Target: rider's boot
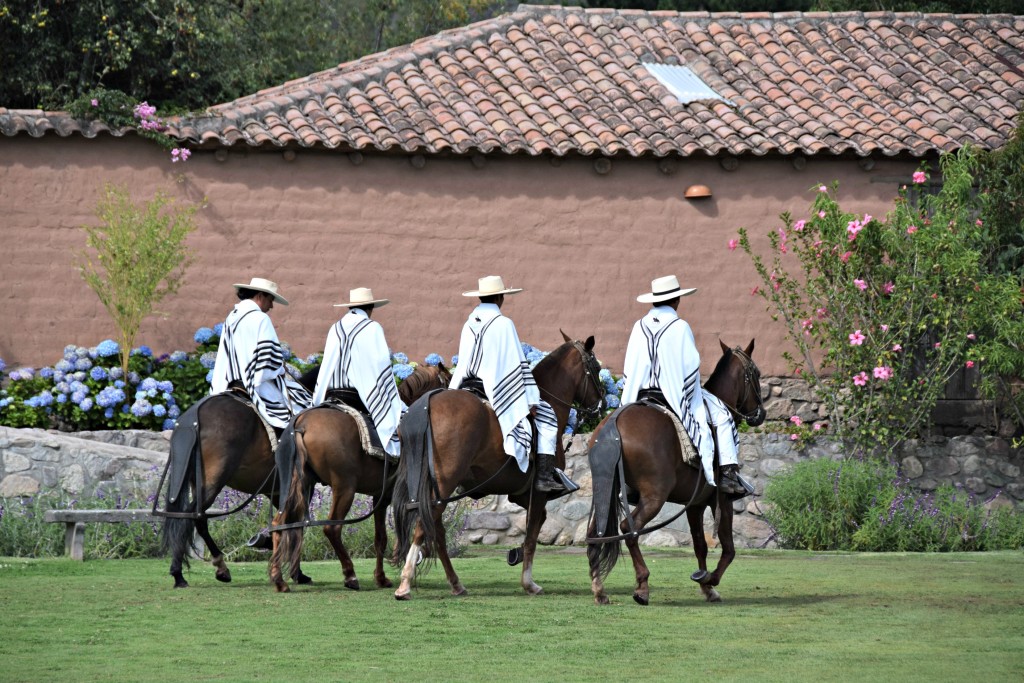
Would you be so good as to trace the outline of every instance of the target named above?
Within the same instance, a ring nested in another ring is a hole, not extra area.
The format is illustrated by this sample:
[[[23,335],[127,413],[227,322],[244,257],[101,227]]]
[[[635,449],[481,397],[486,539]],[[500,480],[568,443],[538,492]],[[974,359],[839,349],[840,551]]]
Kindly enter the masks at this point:
[[[536,465],[535,488],[538,492],[544,493],[565,491],[565,487],[554,478],[554,474],[555,456],[550,454],[537,454],[536,459]]]
[[[738,499],[747,496],[750,492],[743,484],[740,479],[738,464],[723,465],[720,470],[718,484],[721,492],[733,499]]]

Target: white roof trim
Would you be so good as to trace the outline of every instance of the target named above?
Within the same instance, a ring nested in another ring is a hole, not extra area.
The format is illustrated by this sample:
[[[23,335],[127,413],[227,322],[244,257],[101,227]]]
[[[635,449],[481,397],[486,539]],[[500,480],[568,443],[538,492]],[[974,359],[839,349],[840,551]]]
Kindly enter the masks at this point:
[[[690,68],[683,66],[643,62],[643,66],[664,86],[685,105],[695,101],[716,100],[736,107],[735,103],[725,98],[707,85]]]

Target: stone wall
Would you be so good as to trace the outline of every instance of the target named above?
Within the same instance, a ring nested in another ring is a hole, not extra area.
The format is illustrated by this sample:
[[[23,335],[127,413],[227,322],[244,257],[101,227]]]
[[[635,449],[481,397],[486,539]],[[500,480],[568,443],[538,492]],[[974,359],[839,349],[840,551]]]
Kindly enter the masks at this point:
[[[22,430],[0,427],[0,497],[33,495],[43,489],[60,488],[71,494],[115,493],[155,485],[169,445],[164,434],[149,432],[88,432],[71,435],[40,430]],[[944,484],[958,486],[997,505],[1024,506],[1024,455],[998,436],[960,436],[908,442],[895,457],[902,472],[920,491],[931,491]],[[591,501],[591,484],[586,445],[588,435],[577,435],[568,440],[566,472],[582,486],[578,492],[548,504],[548,517],[539,539],[543,544],[583,545]],[[822,457],[842,458],[841,448],[826,441],[799,450],[783,434],[741,434],[742,473],[761,495],[768,480],[794,463]],[[477,501],[469,514],[465,535],[470,543],[520,545],[525,531],[525,513],[501,495]],[[771,531],[763,518],[761,499],[754,497],[735,502],[735,536],[738,547],[773,547]],[[643,537],[642,544],[657,546],[690,546],[690,536],[684,516],[663,529]],[[674,515],[679,507],[669,504],[655,521]],[[705,523],[706,536],[712,527],[709,518]]]

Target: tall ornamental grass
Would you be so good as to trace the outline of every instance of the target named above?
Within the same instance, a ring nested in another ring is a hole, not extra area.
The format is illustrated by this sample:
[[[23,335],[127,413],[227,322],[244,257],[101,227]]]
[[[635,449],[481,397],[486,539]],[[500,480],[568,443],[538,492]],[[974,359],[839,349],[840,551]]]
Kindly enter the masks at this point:
[[[787,549],[875,551],[926,551],[935,552],[1003,550],[1024,548],[1024,514],[1009,506],[990,505],[994,498],[981,499],[961,489],[945,486],[929,493],[919,492],[889,464],[871,459],[817,459],[796,464],[790,471],[773,477],[765,489],[766,517],[780,546]]]

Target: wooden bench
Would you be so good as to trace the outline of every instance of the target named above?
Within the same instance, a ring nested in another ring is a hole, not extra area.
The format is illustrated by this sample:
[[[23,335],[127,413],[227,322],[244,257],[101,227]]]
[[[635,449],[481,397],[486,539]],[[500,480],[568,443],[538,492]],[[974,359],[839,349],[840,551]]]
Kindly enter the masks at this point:
[[[85,525],[90,522],[111,523],[142,522],[162,521],[163,518],[153,516],[150,510],[138,509],[97,509],[89,510],[68,509],[64,510],[49,510],[44,513],[45,522],[65,524],[65,554],[78,561],[84,561],[84,541]],[[196,537],[196,548],[201,557],[204,550],[201,539]]]

